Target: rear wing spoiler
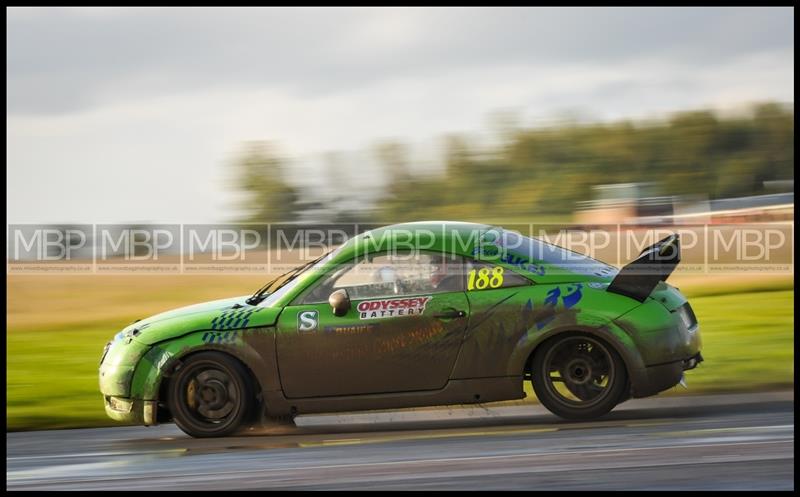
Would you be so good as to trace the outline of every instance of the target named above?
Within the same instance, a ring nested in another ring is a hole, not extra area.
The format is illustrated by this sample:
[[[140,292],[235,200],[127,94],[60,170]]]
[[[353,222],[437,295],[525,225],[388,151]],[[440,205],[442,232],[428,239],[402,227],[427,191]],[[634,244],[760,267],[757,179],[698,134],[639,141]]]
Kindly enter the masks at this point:
[[[637,258],[622,268],[608,287],[607,291],[624,295],[639,301],[643,303],[660,281],[665,281],[673,271],[680,261],[680,242],[678,234],[673,234],[644,249]]]

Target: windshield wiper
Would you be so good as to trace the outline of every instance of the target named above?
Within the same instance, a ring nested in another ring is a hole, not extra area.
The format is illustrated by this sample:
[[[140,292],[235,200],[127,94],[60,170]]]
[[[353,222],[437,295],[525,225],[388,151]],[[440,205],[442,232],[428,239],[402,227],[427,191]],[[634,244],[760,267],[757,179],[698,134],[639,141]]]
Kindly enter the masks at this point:
[[[302,273],[305,269],[321,260],[328,255],[327,253],[315,259],[289,271],[280,275],[266,284],[245,301],[248,305],[256,305],[265,299],[269,291],[274,285],[277,282],[288,275],[289,277],[276,287],[275,291],[294,279]]]
[[[283,273],[269,282],[258,290],[244,302],[250,305],[254,305],[258,303],[262,300],[265,293],[269,290],[271,286],[287,273]]]

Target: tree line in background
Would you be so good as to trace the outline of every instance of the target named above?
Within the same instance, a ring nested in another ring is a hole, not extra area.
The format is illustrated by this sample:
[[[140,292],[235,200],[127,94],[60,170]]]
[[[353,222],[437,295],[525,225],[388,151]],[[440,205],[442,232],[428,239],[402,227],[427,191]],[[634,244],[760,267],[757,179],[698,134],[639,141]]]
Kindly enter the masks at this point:
[[[677,113],[664,120],[643,123],[626,120],[609,123],[563,123],[556,126],[527,129],[512,126],[504,128],[500,142],[487,148],[464,135],[454,134],[443,138],[443,166],[438,174],[411,174],[410,147],[400,142],[382,142],[371,150],[387,181],[380,199],[360,212],[343,212],[334,205],[324,206],[328,221],[398,222],[425,219],[448,219],[469,220],[538,218],[572,213],[578,201],[591,200],[594,185],[641,182],[653,184],[658,195],[698,196],[714,199],[770,193],[764,182],[793,179],[794,107],[770,103],[755,105],[749,115],[722,117],[707,109]],[[237,187],[247,194],[242,206],[247,222],[281,222],[302,221],[311,194],[291,185],[287,178],[288,160],[281,158],[267,142],[251,143],[236,165]],[[329,192],[328,198],[341,198],[342,192]]]

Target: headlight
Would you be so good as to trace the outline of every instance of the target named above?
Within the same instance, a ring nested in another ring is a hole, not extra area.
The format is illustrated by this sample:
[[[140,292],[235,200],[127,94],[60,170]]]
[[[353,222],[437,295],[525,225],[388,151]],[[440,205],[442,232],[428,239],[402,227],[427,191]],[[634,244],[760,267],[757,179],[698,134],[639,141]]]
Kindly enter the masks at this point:
[[[113,342],[108,342],[104,347],[101,358],[100,363],[101,366],[108,352],[112,343]]]
[[[109,350],[113,344],[123,339],[124,337],[124,332],[121,331],[114,336],[111,341],[110,341],[104,346],[100,361],[100,365],[101,367],[105,359]]]
[[[688,302],[679,308],[678,312],[686,328],[690,330],[697,325],[697,320],[695,315]]]

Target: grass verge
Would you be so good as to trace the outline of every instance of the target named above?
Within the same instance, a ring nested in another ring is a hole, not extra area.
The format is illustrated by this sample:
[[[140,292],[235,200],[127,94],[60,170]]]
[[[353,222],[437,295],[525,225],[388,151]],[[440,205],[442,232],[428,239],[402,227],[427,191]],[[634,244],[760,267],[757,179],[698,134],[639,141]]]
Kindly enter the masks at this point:
[[[50,287],[37,280],[9,282],[7,353],[7,430],[20,430],[106,426],[116,424],[105,416],[98,388],[97,369],[102,348],[115,332],[136,318],[173,307],[224,296],[243,294],[259,284],[254,280],[193,280],[179,279],[181,288],[166,288],[164,279],[149,277],[112,282],[89,276],[64,287]],[[690,390],[672,389],[666,394],[746,391],[793,388],[794,358],[793,280],[767,284],[748,282],[736,284],[687,282],[680,287],[689,296],[701,326],[705,362],[686,375]],[[95,312],[84,302],[99,302],[102,308]],[[141,285],[132,293],[131,284]],[[140,295],[135,301],[130,300],[132,294]],[[532,398],[530,385],[525,387]]]

